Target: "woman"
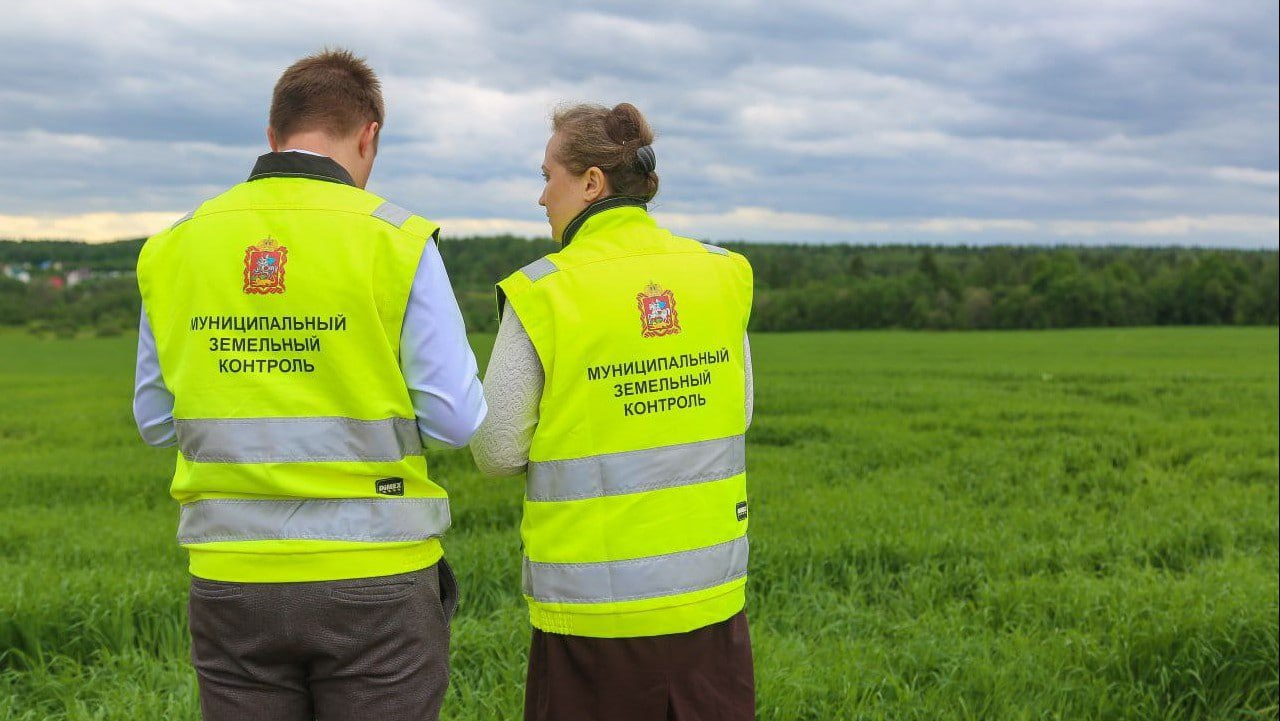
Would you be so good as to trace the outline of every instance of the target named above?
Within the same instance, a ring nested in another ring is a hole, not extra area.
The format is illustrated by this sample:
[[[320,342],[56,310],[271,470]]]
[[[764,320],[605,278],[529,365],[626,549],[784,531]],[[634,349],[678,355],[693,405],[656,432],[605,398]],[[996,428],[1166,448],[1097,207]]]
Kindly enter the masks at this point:
[[[471,443],[477,465],[492,476],[527,472],[522,536],[525,550],[523,585],[533,627],[524,718],[541,721],[583,720],[754,719],[754,680],[745,606],[747,515],[744,436],[751,410],[750,364],[746,330],[752,295],[752,270],[742,256],[659,229],[646,210],[658,187],[652,131],[638,110],[626,102],[611,109],[592,105],[569,106],[556,113],[542,169],[546,184],[540,200],[561,250],[528,265],[498,284],[501,324],[484,383],[490,414]]]

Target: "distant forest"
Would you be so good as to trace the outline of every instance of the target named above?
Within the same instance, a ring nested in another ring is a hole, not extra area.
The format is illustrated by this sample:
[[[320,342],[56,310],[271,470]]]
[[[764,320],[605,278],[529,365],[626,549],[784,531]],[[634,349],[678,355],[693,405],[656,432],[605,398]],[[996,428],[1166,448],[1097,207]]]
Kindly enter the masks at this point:
[[[770,331],[901,328],[908,329],[1028,329],[1109,326],[1190,325],[1277,325],[1280,276],[1276,251],[1209,250],[1180,248],[879,246],[724,243],[750,260],[755,272],[756,289],[751,330]],[[132,272],[142,239],[103,244],[46,241],[0,242],[0,325],[26,326],[33,332],[72,335],[90,330],[108,336],[136,327],[140,304]],[[492,287],[495,281],[557,247],[552,243],[505,236],[446,240],[440,247],[470,331],[493,331],[497,324]]]

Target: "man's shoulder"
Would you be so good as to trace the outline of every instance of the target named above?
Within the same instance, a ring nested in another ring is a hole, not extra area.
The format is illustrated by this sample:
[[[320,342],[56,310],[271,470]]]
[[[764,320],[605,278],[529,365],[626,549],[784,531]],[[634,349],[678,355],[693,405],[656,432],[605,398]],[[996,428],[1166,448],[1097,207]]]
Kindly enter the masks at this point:
[[[416,238],[436,238],[439,231],[439,226],[422,215],[367,191],[361,191],[368,195],[373,205],[370,216],[386,223]]]
[[[438,231],[438,226],[424,216],[363,189],[338,183],[324,183],[326,192],[318,199],[311,190],[306,198],[296,205],[275,209],[279,212],[339,209],[369,216],[372,222],[389,225],[410,236],[421,238],[434,238]],[[210,215],[229,212],[255,212],[262,207],[262,199],[252,194],[253,181],[247,181],[231,187],[219,194],[206,200],[176,219],[174,223],[153,238],[165,235],[189,222]]]
[[[199,216],[207,215],[225,208],[236,192],[245,183],[241,183],[226,189],[217,195],[207,198],[177,218],[166,228],[152,237],[153,239],[170,234],[174,230],[180,227]]]

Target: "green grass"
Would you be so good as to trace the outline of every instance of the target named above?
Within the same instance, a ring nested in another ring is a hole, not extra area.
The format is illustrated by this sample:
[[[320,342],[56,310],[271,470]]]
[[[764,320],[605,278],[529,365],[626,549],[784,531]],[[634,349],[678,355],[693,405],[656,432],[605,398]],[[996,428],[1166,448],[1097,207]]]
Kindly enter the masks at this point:
[[[749,435],[752,559],[749,607],[756,653],[759,717],[779,721],[849,719],[1274,719],[1278,702],[1278,338],[1276,329],[1145,329],[963,334],[870,333],[763,335],[753,338],[757,373],[757,417]],[[173,452],[148,449],[136,437],[130,414],[133,339],[46,341],[6,332],[0,335],[0,594],[0,719],[197,719],[194,678],[187,661],[184,557],[173,541],[177,509],[165,494]],[[455,525],[446,544],[464,596],[454,630],[454,674],[444,718],[486,720],[519,717],[528,630],[518,595],[520,482],[483,479],[463,451],[434,456],[434,473],[454,498]],[[474,339],[483,357],[491,338]]]

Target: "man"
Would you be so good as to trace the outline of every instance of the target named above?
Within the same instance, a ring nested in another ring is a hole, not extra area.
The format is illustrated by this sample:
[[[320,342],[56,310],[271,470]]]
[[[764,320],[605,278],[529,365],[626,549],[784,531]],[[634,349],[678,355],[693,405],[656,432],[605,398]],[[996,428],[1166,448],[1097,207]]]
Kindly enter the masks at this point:
[[[274,88],[267,136],[272,152],[260,157],[247,181],[208,201],[145,244],[137,268],[143,303],[133,411],[146,442],[180,449],[171,493],[182,505],[177,539],[190,551],[190,630],[205,719],[375,718],[384,721],[437,718],[448,680],[449,623],[458,595],[438,539],[451,523],[446,492],[429,480],[423,446],[462,447],[476,430],[486,409],[464,326],[435,243],[437,226],[365,191],[384,118],[379,81],[363,60],[344,50],[329,50],[301,59],[285,71]]]

